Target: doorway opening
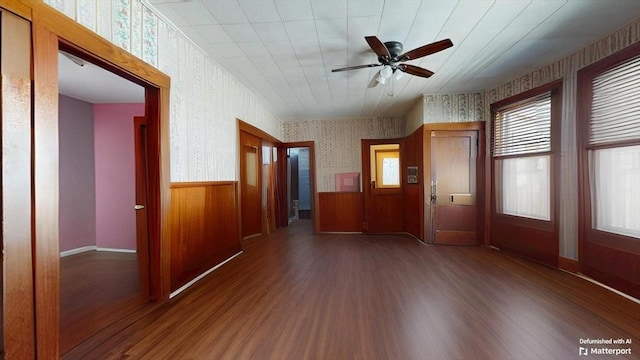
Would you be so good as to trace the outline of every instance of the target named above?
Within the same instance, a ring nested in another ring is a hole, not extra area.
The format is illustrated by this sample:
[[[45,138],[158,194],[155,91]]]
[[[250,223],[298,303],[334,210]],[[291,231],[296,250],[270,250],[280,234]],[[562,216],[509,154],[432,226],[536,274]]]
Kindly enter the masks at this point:
[[[59,108],[59,185],[60,311],[60,353],[64,354],[89,337],[149,302],[150,281],[147,209],[147,160],[145,88],[104,69],[61,48],[58,55]]]
[[[294,147],[286,149],[287,153],[287,198],[288,224],[301,219],[311,219],[311,196],[310,157],[310,151],[308,147]]]

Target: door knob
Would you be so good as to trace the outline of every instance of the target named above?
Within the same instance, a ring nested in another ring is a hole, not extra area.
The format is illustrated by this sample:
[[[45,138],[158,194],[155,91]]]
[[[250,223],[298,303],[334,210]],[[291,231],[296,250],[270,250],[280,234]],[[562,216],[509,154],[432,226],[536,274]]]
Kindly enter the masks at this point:
[[[140,210],[146,208],[144,207],[146,206],[137,204],[134,206],[134,210]]]

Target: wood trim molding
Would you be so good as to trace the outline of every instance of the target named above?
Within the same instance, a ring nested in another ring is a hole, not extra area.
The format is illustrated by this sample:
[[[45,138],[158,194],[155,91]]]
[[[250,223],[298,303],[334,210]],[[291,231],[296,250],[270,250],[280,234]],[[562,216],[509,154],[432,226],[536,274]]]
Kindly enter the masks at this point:
[[[506,106],[516,106],[520,102],[525,101],[537,95],[544,93],[548,91],[553,91],[559,88],[562,89],[563,80],[559,79],[539,86],[535,88],[526,91],[496,102],[491,104],[490,105],[491,112]],[[489,118],[489,123],[491,120]]]
[[[61,42],[71,50],[76,49],[82,49],[81,57],[89,57],[91,62],[97,62],[102,66],[139,84],[150,84],[160,87],[168,88],[170,84],[170,78],[155,68],[89,30],[80,24],[43,2],[34,0],[27,2],[32,10],[32,19],[34,23],[40,24],[59,37]]]
[[[263,140],[266,140],[273,143],[273,146],[278,146],[282,144],[282,142],[273,136],[262,130],[252,125],[247,123],[240,119],[237,119],[239,131],[243,131],[255,136]]]
[[[171,189],[180,188],[191,188],[211,186],[215,186],[234,185],[238,184],[238,181],[207,181],[205,182],[173,182],[169,185]]]
[[[0,55],[2,96],[0,98],[0,140],[2,159],[2,179],[0,201],[2,241],[0,284],[2,288],[2,320],[3,354],[7,359],[35,359],[35,314],[34,297],[32,240],[34,231],[32,227],[33,199],[31,188],[33,172],[31,165],[32,154],[31,139],[32,90],[31,71],[31,30],[28,22],[7,11],[0,11],[1,39]]]
[[[558,259],[558,265],[559,269],[567,271],[572,273],[576,273],[576,274],[580,272],[580,269],[578,261],[576,260],[560,256]]]
[[[34,230],[33,250],[34,256],[34,287],[36,318],[36,340],[37,358],[46,359],[59,353],[59,319],[60,283],[59,260],[59,180],[58,103],[58,72],[51,69],[58,69],[58,47],[57,36],[39,23],[34,23],[33,31],[34,62],[33,66],[34,78],[33,105],[33,186],[34,206],[32,214]]]
[[[0,8],[5,9],[25,19],[30,21],[32,18],[32,10],[30,6],[21,1],[9,0],[0,0]]]

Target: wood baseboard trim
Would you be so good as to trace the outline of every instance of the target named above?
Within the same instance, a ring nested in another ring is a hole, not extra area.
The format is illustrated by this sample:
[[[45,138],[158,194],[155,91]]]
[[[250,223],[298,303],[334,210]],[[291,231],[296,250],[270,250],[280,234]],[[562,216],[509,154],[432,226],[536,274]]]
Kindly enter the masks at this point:
[[[598,281],[587,276],[583,274],[577,273],[576,273],[572,275],[574,275],[580,278],[606,289],[619,295],[627,299],[636,303],[640,304],[640,299],[636,298],[635,297],[631,295],[611,287]]]
[[[559,258],[558,256],[558,265],[559,269],[576,274],[579,273],[579,265],[577,260],[572,259],[560,256]]]

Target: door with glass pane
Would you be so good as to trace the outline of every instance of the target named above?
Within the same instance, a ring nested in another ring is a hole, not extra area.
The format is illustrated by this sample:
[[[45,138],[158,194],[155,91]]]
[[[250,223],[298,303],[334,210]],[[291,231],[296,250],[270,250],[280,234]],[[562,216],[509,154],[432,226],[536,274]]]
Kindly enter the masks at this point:
[[[241,212],[242,234],[243,238],[262,234],[262,200],[261,173],[260,168],[262,143],[260,138],[241,130],[240,135],[240,165],[241,199]]]
[[[363,172],[364,206],[364,213],[365,219],[364,230],[371,233],[403,232],[402,174],[401,170],[402,162],[402,145],[400,140],[362,140]]]
[[[431,146],[430,209],[428,222],[430,226],[427,232],[428,242],[439,244],[474,245],[478,243],[477,224],[478,213],[477,198],[477,176],[478,136],[477,131],[431,131]]]

